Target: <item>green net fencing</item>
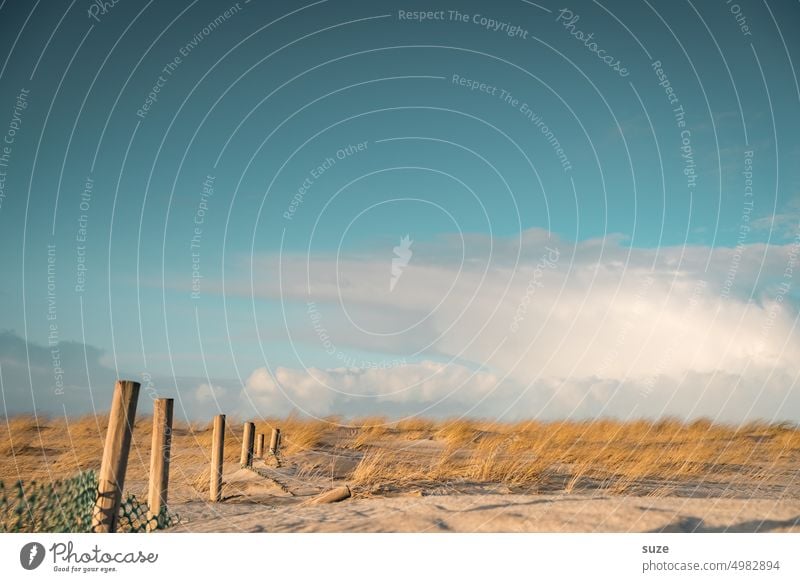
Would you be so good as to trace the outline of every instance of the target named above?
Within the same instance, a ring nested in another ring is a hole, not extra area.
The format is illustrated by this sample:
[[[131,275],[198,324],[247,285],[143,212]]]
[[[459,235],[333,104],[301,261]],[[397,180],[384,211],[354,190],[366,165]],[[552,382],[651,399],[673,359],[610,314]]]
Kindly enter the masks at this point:
[[[80,473],[71,478],[45,483],[30,482],[25,484],[19,481],[9,489],[0,480],[0,532],[32,532],[77,533],[91,532],[92,512],[97,495],[98,481],[94,471]],[[121,502],[116,531],[136,533],[168,528],[178,523],[178,517],[164,508],[158,516],[150,516],[148,505],[129,493]]]

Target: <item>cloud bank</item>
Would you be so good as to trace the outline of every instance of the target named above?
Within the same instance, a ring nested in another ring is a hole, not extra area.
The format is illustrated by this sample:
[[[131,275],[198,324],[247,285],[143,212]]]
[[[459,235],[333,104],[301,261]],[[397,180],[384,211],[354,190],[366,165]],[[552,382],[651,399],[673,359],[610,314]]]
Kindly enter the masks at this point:
[[[797,297],[791,289],[800,243],[797,237],[783,245],[750,244],[734,248],[692,246],[651,249],[628,248],[618,236],[569,244],[541,230],[531,230],[514,240],[475,236],[414,244],[414,255],[392,289],[390,244],[368,256],[262,256],[242,263],[238,290],[247,295],[255,288],[255,300],[281,300],[286,316],[285,340],[293,344],[303,364],[297,368],[256,369],[246,381],[245,394],[256,412],[296,407],[313,414],[346,413],[355,410],[408,414],[472,414],[510,417],[707,416],[729,422],[761,417],[800,420],[800,396],[797,389],[800,343],[797,331]],[[404,364],[381,367],[381,356],[363,366],[346,354],[369,352],[395,354]],[[322,368],[306,363],[334,351],[347,365]],[[280,270],[280,278],[260,276]]]
[[[751,244],[729,249],[693,246],[646,249],[627,247],[618,236],[572,243],[533,229],[512,240],[473,235],[414,242],[400,276],[392,263],[397,240],[375,245],[370,254],[261,255],[242,260],[226,276],[226,293],[252,299],[264,354],[270,358],[270,345],[280,345],[295,354],[293,363],[277,359],[269,366],[248,360],[239,362],[243,378],[154,377],[159,396],[175,396],[181,416],[207,418],[219,412],[243,417],[282,414],[295,410],[312,415],[473,416],[506,418],[699,417],[735,422],[757,418],[800,421],[798,296],[793,287],[800,243],[798,236],[781,245]],[[106,408],[109,391],[96,388],[112,384],[116,373],[104,364],[101,349],[63,342],[61,352],[67,386],[64,397],[52,398],[53,372],[50,351],[7,332],[0,335],[0,363],[6,409],[11,413],[37,408],[72,413]],[[265,312],[272,315],[268,327],[259,320]],[[208,281],[203,293],[214,293],[214,281]]]

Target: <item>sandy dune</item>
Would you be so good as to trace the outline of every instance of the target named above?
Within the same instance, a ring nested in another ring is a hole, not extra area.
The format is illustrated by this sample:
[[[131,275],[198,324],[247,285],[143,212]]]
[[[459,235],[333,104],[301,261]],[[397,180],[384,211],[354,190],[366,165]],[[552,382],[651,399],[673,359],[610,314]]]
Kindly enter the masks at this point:
[[[208,503],[210,426],[180,425],[174,428],[168,507],[182,519],[173,531],[358,532],[497,532],[800,531],[800,430],[793,425],[759,423],[732,428],[702,421],[687,424],[672,420],[656,422],[524,423],[515,425],[475,421],[432,421],[421,419],[388,424],[378,419],[366,419],[348,424],[290,418],[275,420],[285,437],[280,453],[256,459],[252,469],[240,468],[242,424],[230,423],[226,432],[223,502]],[[74,474],[77,470],[98,469],[105,427],[99,418],[39,422],[23,416],[7,422],[6,456],[0,455],[0,475],[11,483],[12,478],[49,480]],[[146,499],[150,451],[150,418],[137,421],[125,489]],[[327,491],[347,484],[353,496],[337,503],[311,506],[306,502]],[[261,421],[256,431],[268,434],[270,425]]]
[[[642,497],[579,493],[571,494],[525,494],[511,493],[499,486],[494,493],[476,488],[474,493],[439,490],[352,498],[334,504],[310,505],[303,503],[325,489],[320,482],[313,486],[296,482],[259,462],[255,467],[269,478],[250,470],[240,469],[233,463],[226,465],[225,502],[216,504],[206,502],[191,494],[171,504],[171,508],[181,516],[181,524],[170,531],[213,532],[694,532],[800,532],[800,500],[752,498]]]
[[[727,499],[641,498],[624,497],[552,496],[484,494],[463,495],[353,499],[335,504],[297,507],[251,503],[212,505],[197,501],[173,507],[181,514],[182,524],[171,531],[216,532],[694,532],[800,532],[800,501]]]

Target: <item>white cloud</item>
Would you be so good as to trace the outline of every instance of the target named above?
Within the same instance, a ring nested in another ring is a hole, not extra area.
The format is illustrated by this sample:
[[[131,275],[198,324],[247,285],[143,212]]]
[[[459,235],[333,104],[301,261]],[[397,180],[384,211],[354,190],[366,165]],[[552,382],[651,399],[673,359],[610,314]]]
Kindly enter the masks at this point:
[[[246,392],[258,403],[273,408],[301,407],[323,414],[369,400],[376,411],[423,409],[441,399],[440,409],[449,413],[465,411],[485,396],[481,409],[499,413],[512,404],[516,416],[534,416],[544,410],[563,415],[630,414],[722,415],[729,420],[757,414],[799,418],[800,406],[791,389],[799,374],[800,335],[796,331],[797,310],[789,294],[780,287],[797,247],[755,243],[739,249],[693,246],[652,249],[627,248],[618,236],[570,244],[535,228],[516,239],[495,239],[474,235],[435,242],[414,241],[414,255],[393,292],[389,288],[392,246],[359,257],[283,256],[280,279],[277,256],[256,257],[253,261],[256,296],[284,301],[288,327],[283,340],[294,343],[303,361],[318,362],[328,349],[319,338],[321,325],[338,352],[369,351],[397,354],[415,364],[384,370],[342,368],[276,369],[277,386],[265,370],[258,370],[248,379]],[[239,279],[226,282],[228,292],[250,293],[249,260]],[[304,306],[313,301],[320,315],[315,325]],[[731,282],[729,291],[723,292],[726,278]]]
[[[421,408],[439,403],[445,408],[463,407],[479,400],[497,388],[498,378],[492,374],[471,370],[461,365],[445,365],[428,361],[382,369],[376,368],[292,369],[280,367],[274,371],[274,378],[266,368],[259,368],[252,372],[246,381],[243,394],[260,414],[284,414],[294,409],[316,415],[347,412],[354,404],[359,408],[380,411],[384,408],[391,410],[393,405],[404,404],[411,412],[419,412]]]
[[[755,368],[744,374],[720,372],[711,373],[659,374],[646,379],[631,378],[620,381],[593,377],[539,378],[528,384],[500,378],[488,372],[475,373],[464,367],[424,362],[403,367],[380,370],[346,369],[317,370],[280,369],[276,372],[286,382],[280,391],[271,381],[261,382],[270,376],[264,367],[253,372],[244,391],[248,398],[238,411],[245,416],[281,415],[296,411],[315,416],[339,415],[385,414],[391,416],[429,416],[448,417],[465,415],[513,420],[529,418],[552,419],[581,419],[608,416],[627,418],[668,416],[691,417],[708,417],[721,421],[737,422],[756,418],[771,420],[797,419],[800,408],[800,390],[793,387],[798,377],[783,370]]]

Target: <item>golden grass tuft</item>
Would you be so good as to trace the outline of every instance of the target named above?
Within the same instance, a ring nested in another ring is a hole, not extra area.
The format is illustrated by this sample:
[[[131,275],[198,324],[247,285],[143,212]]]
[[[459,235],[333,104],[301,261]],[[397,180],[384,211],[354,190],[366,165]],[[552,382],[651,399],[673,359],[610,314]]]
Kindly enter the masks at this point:
[[[194,489],[205,497],[210,491],[211,472],[210,467],[206,467],[191,480],[191,484]]]
[[[800,458],[800,433],[796,426],[787,424],[751,423],[738,427],[716,424],[706,419],[686,423],[669,417],[655,422],[643,420],[628,422],[605,420],[582,422],[527,422],[508,424],[463,420],[444,421],[432,427],[434,438],[446,446],[440,460],[420,459],[414,462],[386,452],[368,452],[353,473],[354,483],[372,486],[383,484],[393,485],[437,481],[469,481],[485,483],[501,483],[512,486],[536,486],[549,482],[551,487],[570,493],[589,488],[601,488],[610,493],[646,492],[653,495],[663,495],[679,486],[701,486],[705,483],[730,483],[748,479],[752,482],[775,482],[787,471],[795,471]],[[368,449],[369,443],[366,439],[360,444]],[[382,447],[388,447],[384,434]]]
[[[364,489],[485,483],[573,493],[594,488],[610,493],[658,495],[705,484],[725,485],[744,482],[770,488],[797,478],[800,464],[800,430],[794,425],[753,422],[740,426],[717,425],[706,418],[686,423],[676,419],[620,421],[613,420],[549,422],[531,421],[507,423],[462,419],[436,420],[413,418],[392,422],[383,417],[360,418],[345,423],[337,418],[318,420],[291,415],[287,418],[257,422],[257,432],[265,433],[267,442],[273,425],[282,428],[282,457],[301,480],[335,474]],[[69,419],[26,416],[0,419],[0,480],[52,480],[71,476],[78,471],[99,468],[107,419],[106,415]],[[174,423],[171,483],[202,495],[208,488],[208,469],[212,433],[210,423]],[[127,476],[130,483],[146,483],[149,466],[151,418],[141,416],[136,423]],[[242,424],[230,420],[226,428],[225,462],[238,463],[241,447]]]
[[[315,450],[322,445],[324,435],[330,427],[328,420],[300,420],[291,417],[283,422],[277,423],[281,430],[281,452],[285,455],[291,455],[303,452]],[[268,448],[271,430],[266,435],[265,448]]]

